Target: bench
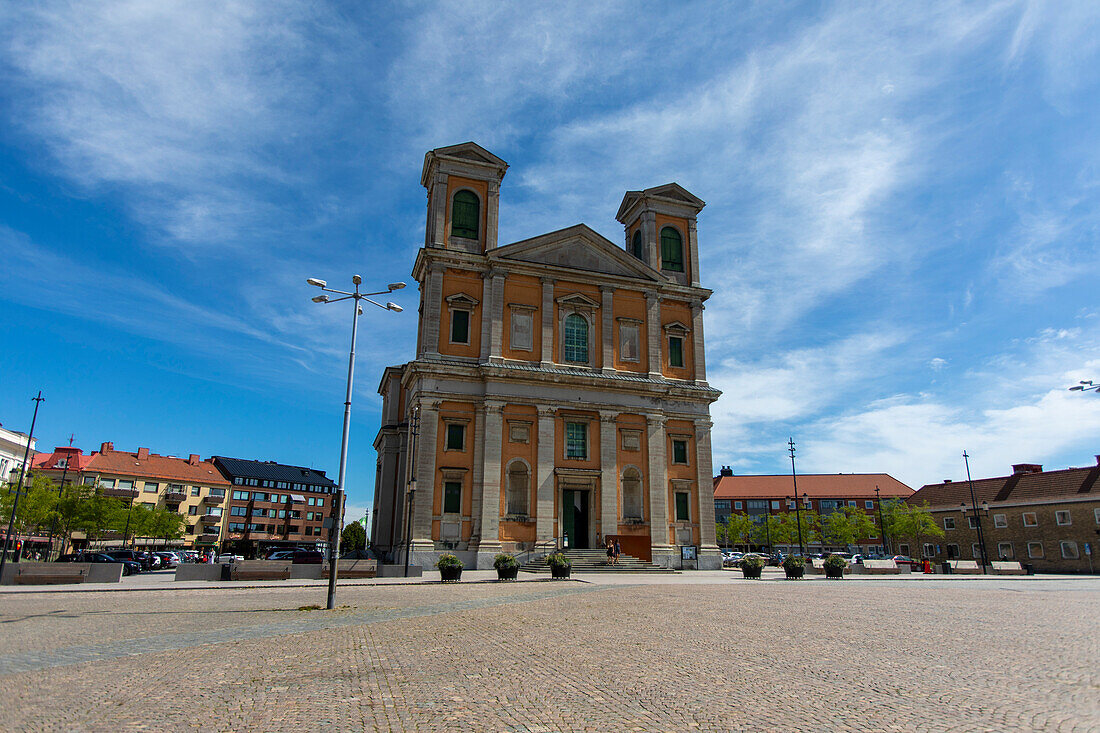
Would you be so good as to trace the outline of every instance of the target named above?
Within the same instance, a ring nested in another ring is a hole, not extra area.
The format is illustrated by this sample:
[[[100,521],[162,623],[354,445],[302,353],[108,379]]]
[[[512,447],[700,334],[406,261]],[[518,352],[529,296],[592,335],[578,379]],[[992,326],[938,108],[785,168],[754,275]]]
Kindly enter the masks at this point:
[[[1026,572],[1018,561],[992,561],[991,566],[994,574],[1001,575],[1024,575]]]
[[[982,574],[982,569],[978,562],[973,560],[954,560],[949,562],[953,574]]]
[[[863,560],[862,564],[868,574],[898,574],[901,572],[897,564],[892,560],[869,560]]]
[[[377,566],[375,560],[347,560],[338,562],[337,569],[338,578],[373,578],[377,576]],[[320,577],[325,578],[329,578],[329,572],[327,564],[322,571]]]
[[[222,579],[234,581],[286,580],[291,578],[291,565],[287,563],[258,560],[259,561],[242,561],[228,565],[228,579],[223,571]]]
[[[84,564],[76,565],[64,563],[59,564],[39,563],[18,563],[11,581],[13,585],[35,585],[83,583],[87,581],[88,569]]]

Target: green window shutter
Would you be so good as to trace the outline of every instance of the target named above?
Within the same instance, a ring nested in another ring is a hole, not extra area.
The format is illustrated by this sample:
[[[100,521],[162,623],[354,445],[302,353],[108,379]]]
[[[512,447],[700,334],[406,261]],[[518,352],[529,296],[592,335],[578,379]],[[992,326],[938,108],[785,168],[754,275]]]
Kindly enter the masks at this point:
[[[662,269],[679,272],[684,271],[682,239],[678,231],[670,227],[664,227],[661,232],[660,239],[661,243]]]
[[[564,327],[564,361],[576,363],[588,363],[588,324],[584,317],[577,314],[571,314],[565,318]]]
[[[678,492],[676,495],[676,521],[690,521],[689,510],[689,498],[687,493]]]
[[[642,249],[642,240],[640,230],[637,230],[634,234],[632,239],[631,250],[633,256],[640,259],[644,259]]]
[[[670,367],[684,367],[683,354],[683,339],[679,337],[669,337],[669,363]]]
[[[462,488],[460,482],[445,482],[444,487],[444,513],[456,514],[461,512],[461,502]]]
[[[464,450],[464,436],[465,426],[460,424],[447,424],[446,449],[451,450]]]
[[[452,236],[474,239],[478,239],[479,225],[479,202],[477,196],[471,191],[463,190],[456,193],[453,199],[452,212]]]
[[[469,344],[469,312],[460,310],[454,310],[452,315],[451,343]]]
[[[682,440],[673,440],[673,463],[684,464],[688,463],[687,454],[687,442]]]

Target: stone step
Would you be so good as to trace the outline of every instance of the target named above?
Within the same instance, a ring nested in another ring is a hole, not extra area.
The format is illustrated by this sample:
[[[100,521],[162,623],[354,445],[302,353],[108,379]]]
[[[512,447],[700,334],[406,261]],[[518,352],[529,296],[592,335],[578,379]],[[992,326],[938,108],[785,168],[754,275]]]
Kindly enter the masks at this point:
[[[567,550],[562,553],[571,560],[571,572],[664,573],[674,573],[679,571],[667,569],[639,559],[629,555],[621,554],[617,565],[607,565],[606,550],[600,548]],[[529,561],[520,566],[521,571],[533,573],[550,572],[545,556],[535,560]]]

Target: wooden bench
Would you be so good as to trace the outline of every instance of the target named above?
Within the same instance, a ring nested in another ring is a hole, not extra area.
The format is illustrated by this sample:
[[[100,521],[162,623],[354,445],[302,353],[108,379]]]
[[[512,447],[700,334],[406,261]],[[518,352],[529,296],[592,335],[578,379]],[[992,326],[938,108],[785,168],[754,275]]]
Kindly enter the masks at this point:
[[[992,561],[991,566],[995,574],[1002,575],[1025,575],[1026,572],[1018,561]]]
[[[74,566],[66,563],[51,564],[47,563],[19,563],[12,581],[15,585],[70,584],[86,582],[88,569],[81,565]]]
[[[982,569],[978,562],[973,560],[954,560],[949,562],[953,574],[982,574]]]
[[[338,562],[337,571],[338,578],[373,578],[377,576],[377,566],[375,560],[346,560]],[[321,578],[328,578],[330,573],[326,564],[321,573]]]
[[[243,561],[229,565],[229,580],[236,581],[286,580],[291,577],[290,563],[266,561],[260,560],[258,561]]]

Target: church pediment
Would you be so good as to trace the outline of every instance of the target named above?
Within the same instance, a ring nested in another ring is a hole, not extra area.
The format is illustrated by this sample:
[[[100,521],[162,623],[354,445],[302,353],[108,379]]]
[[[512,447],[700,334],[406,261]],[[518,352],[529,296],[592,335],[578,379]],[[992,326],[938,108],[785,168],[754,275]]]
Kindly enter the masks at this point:
[[[536,263],[587,271],[656,281],[663,279],[657,272],[585,225],[579,225],[501,247],[488,254],[495,259]]]

